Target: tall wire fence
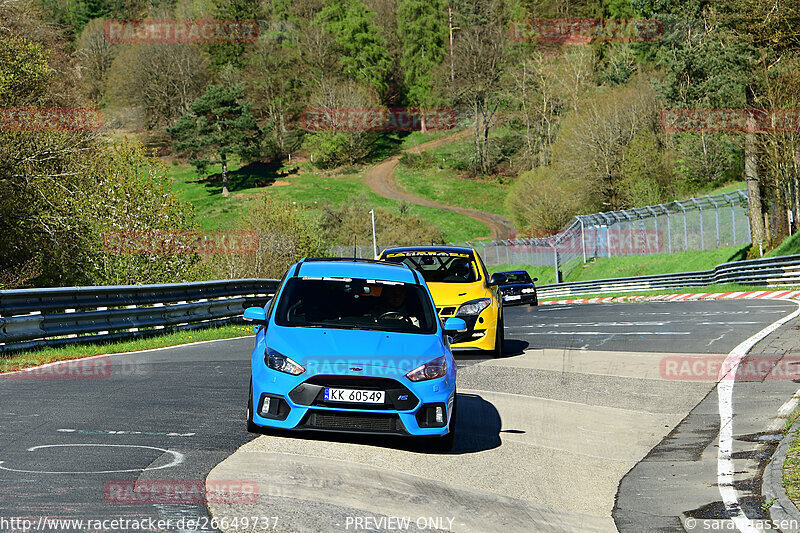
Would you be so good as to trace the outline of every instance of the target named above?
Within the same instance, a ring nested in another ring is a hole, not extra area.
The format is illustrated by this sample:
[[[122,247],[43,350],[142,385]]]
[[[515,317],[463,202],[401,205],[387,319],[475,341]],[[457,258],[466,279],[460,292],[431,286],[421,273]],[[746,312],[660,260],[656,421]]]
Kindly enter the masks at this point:
[[[694,198],[638,208],[576,216],[565,228],[555,235],[544,238],[520,238],[498,241],[475,241],[449,244],[472,247],[478,251],[487,265],[525,265],[554,267],[559,274],[558,281],[579,265],[593,258],[672,253],[697,250],[710,250],[726,247],[749,244],[751,240],[749,221],[747,214],[747,195],[743,189],[732,192]],[[373,257],[372,247],[360,246],[336,246],[330,252],[340,257]],[[385,244],[378,249],[392,247]]]

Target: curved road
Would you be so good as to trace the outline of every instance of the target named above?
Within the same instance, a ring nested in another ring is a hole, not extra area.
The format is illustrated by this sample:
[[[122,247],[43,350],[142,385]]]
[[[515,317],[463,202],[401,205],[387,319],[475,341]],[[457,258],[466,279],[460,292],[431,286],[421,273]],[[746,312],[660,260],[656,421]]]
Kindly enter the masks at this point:
[[[268,435],[255,439],[243,430],[252,338],[236,339],[94,359],[99,371],[78,374],[0,377],[0,531],[4,518],[95,519],[209,519],[205,504],[158,501],[121,502],[112,489],[131,481],[254,483],[259,489],[257,502],[208,504],[214,518],[227,520],[226,532],[235,517],[276,517],[275,531],[433,531],[607,531],[680,530],[682,516],[711,517],[719,496],[714,484],[716,463],[705,463],[703,449],[713,446],[714,427],[692,426],[692,420],[712,423],[705,400],[716,385],[712,380],[677,380],[663,372],[665,360],[723,357],[739,343],[797,307],[790,301],[735,301],[576,305],[507,308],[506,358],[490,361],[479,355],[459,355],[459,431],[453,453],[438,455],[407,441],[373,437]],[[768,424],[797,385],[790,382],[737,387],[736,406],[750,406],[734,421],[735,444],[749,454],[757,443],[740,439]],[[793,327],[784,328],[767,338],[760,349],[775,351],[778,344],[792,343]],[[682,453],[685,466],[675,471],[668,453]],[[739,486],[744,501],[753,501],[754,487]],[[652,516],[663,516],[664,523],[651,524]],[[174,525],[166,531],[191,531]],[[743,462],[736,471],[755,467]],[[79,531],[62,526],[58,531]],[[679,472],[681,483],[671,480]]]
[[[394,171],[401,155],[395,155],[368,169],[364,177],[365,182],[375,194],[394,200],[408,202],[413,204],[441,209],[461,214],[474,219],[489,227],[492,240],[508,239],[516,230],[511,220],[504,216],[475,209],[442,204],[431,200],[414,195],[400,188],[396,183],[394,176]],[[456,139],[463,137],[468,130],[464,130],[453,135],[443,138],[427,142],[405,150],[404,152],[423,151],[449,143]]]

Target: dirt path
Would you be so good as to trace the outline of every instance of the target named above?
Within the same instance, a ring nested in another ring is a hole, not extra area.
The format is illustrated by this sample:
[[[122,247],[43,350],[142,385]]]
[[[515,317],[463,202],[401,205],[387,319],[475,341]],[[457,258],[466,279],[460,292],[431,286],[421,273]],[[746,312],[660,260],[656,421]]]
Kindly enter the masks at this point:
[[[400,153],[387,159],[371,167],[365,174],[364,178],[365,182],[374,193],[393,200],[409,202],[413,204],[441,209],[461,214],[474,219],[488,227],[493,240],[507,239],[515,233],[515,228],[511,220],[504,216],[475,209],[442,204],[428,199],[417,196],[400,188],[395,181],[394,172],[400,157]],[[463,130],[452,135],[424,143],[405,150],[402,152],[422,152],[454,141],[470,134],[470,130]]]

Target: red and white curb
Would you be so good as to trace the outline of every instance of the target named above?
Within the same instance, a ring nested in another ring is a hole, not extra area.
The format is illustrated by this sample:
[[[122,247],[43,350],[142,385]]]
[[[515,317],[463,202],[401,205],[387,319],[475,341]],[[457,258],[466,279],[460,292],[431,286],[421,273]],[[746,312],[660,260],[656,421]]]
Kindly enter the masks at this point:
[[[730,292],[720,293],[690,293],[655,295],[639,295],[593,298],[541,301],[541,305],[554,304],[575,304],[598,303],[614,303],[660,301],[686,301],[732,299],[791,299],[800,297],[800,290],[771,290],[767,291]]]

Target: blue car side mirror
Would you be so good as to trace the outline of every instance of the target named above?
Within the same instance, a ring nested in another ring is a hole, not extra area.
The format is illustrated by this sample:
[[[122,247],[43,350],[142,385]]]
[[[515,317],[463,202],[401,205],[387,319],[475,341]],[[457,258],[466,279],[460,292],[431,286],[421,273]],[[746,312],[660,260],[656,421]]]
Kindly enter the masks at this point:
[[[266,313],[264,309],[260,307],[250,307],[245,310],[243,316],[244,320],[248,321],[259,322],[266,322]]]
[[[461,333],[467,331],[467,327],[466,323],[463,319],[459,318],[448,318],[444,324],[444,330],[446,334],[455,333]]]

